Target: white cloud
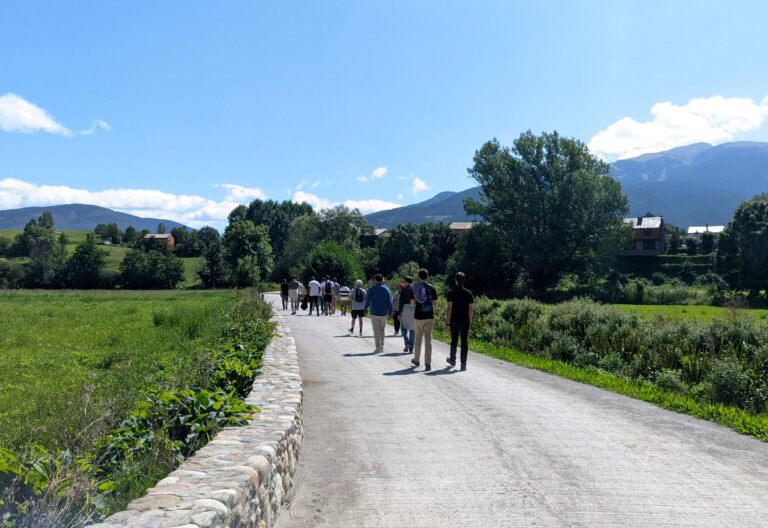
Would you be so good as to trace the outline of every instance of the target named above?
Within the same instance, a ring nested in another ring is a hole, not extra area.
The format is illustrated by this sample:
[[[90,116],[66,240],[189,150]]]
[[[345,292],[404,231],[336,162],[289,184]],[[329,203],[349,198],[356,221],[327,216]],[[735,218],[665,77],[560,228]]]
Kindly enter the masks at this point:
[[[737,134],[757,129],[762,125],[768,113],[768,96],[758,103],[748,98],[728,98],[719,95],[707,98],[696,98],[681,106],[666,102],[657,103],[651,107],[652,121],[639,122],[630,117],[625,117],[607,127],[592,138],[588,145],[591,151],[610,161],[637,156],[644,153],[664,151],[676,147],[698,142],[716,143],[733,140]]]
[[[348,200],[344,202],[336,202],[308,193],[301,191],[297,191],[294,195],[293,202],[307,202],[316,210],[330,209],[339,205],[343,205],[351,209],[357,208],[364,214],[400,207],[401,204],[376,199],[364,200]]]
[[[429,187],[426,182],[417,177],[414,177],[412,188],[412,191],[415,195],[419,192],[424,191],[429,189]]]
[[[0,96],[0,128],[7,132],[33,133],[37,131],[42,131],[54,134],[63,135],[68,137],[73,135],[72,131],[54,120],[47,112],[17,95],[10,93]]]
[[[43,109],[13,93],[6,93],[0,97],[0,129],[6,132],[18,132],[30,134],[39,131],[70,137],[74,135],[91,135],[98,129],[111,130],[109,124],[101,120],[94,120],[90,128],[86,130],[73,131],[55,120]]]
[[[376,179],[382,178],[388,171],[389,170],[385,167],[378,167],[372,172],[371,176],[371,180]]]
[[[297,185],[296,190],[301,190],[302,187],[307,183],[307,179],[302,179],[300,183]]]
[[[370,176],[361,175],[357,179],[358,181],[365,182],[371,181],[382,178],[387,174],[388,170],[386,167],[378,167],[373,170]]]
[[[314,189],[319,186],[322,182],[323,181],[315,181],[309,188],[310,190]]]
[[[266,200],[268,196],[261,190],[257,188],[250,188],[232,184],[217,184],[213,186],[227,189],[227,195],[229,199],[242,201],[255,199]]]
[[[404,196],[403,194],[399,194],[398,196],[398,200],[402,200]]]
[[[12,178],[0,179],[0,210],[33,206],[46,206],[76,203],[81,203],[101,206],[143,217],[164,218],[177,221],[194,228],[210,225],[221,228],[226,225],[228,214],[237,206],[254,198],[266,199],[266,195],[261,190],[232,184],[223,184],[215,186],[226,190],[226,194],[220,202],[197,195],[178,195],[157,190],[141,189],[113,189],[101,191],[92,191],[62,186],[39,185]]]

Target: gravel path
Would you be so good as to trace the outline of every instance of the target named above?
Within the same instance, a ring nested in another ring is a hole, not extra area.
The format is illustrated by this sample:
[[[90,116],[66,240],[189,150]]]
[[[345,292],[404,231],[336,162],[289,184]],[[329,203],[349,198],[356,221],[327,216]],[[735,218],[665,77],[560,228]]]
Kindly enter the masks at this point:
[[[768,445],[715,424],[656,408],[646,403],[470,352],[467,372],[444,368],[448,345],[434,343],[432,372],[409,368],[401,337],[387,336],[384,354],[375,355],[370,321],[366,320],[363,337],[348,335],[349,318],[294,316],[285,316],[295,336],[304,382],[304,438],[292,501],[284,507],[276,527],[478,527],[581,526],[662,527],[701,526],[768,527]],[[268,297],[279,306],[279,297]]]

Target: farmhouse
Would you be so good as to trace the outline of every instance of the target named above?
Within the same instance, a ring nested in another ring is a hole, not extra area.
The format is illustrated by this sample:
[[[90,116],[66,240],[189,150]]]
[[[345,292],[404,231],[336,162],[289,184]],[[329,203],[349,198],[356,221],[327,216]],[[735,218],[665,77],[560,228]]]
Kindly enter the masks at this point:
[[[152,233],[144,235],[143,239],[148,240],[152,240],[152,239],[160,241],[164,241],[169,247],[173,247],[175,243],[174,237],[170,234],[153,234]]]
[[[624,222],[632,225],[634,233],[634,237],[631,245],[622,252],[623,255],[654,256],[662,254],[665,250],[665,229],[664,222],[662,217],[634,217],[632,218],[625,218]]]

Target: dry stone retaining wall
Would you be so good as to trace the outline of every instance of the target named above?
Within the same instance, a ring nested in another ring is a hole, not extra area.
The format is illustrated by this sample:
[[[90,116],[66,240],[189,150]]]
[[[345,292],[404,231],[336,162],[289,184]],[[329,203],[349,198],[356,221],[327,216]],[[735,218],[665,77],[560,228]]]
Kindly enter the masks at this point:
[[[292,484],[303,433],[301,416],[303,392],[294,339],[282,316],[276,315],[276,334],[265,351],[260,372],[246,401],[262,409],[245,427],[226,427],[210,442],[142,497],[130,503],[127,510],[114,514],[91,528],[267,528],[272,526],[278,517],[281,505]]]

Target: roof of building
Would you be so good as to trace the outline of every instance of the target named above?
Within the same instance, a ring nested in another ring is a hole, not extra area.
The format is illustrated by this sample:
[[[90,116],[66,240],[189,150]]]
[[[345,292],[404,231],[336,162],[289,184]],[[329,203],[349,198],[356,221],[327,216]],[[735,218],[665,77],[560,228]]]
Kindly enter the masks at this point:
[[[688,227],[687,234],[702,234],[707,232],[714,233],[720,233],[724,230],[725,226],[719,225],[721,226],[692,226]]]
[[[376,236],[380,236],[387,232],[388,230],[389,229],[378,228],[376,229],[374,229],[374,233]]]
[[[631,218],[625,218],[624,222],[632,225],[634,229],[649,229],[660,228],[663,222],[663,217],[633,217]]]
[[[168,238],[172,236],[171,234],[154,234],[151,233],[144,235],[143,239],[144,238],[157,238],[164,239]]]
[[[471,228],[478,222],[453,222],[449,224],[449,228],[452,230],[466,230]]]

